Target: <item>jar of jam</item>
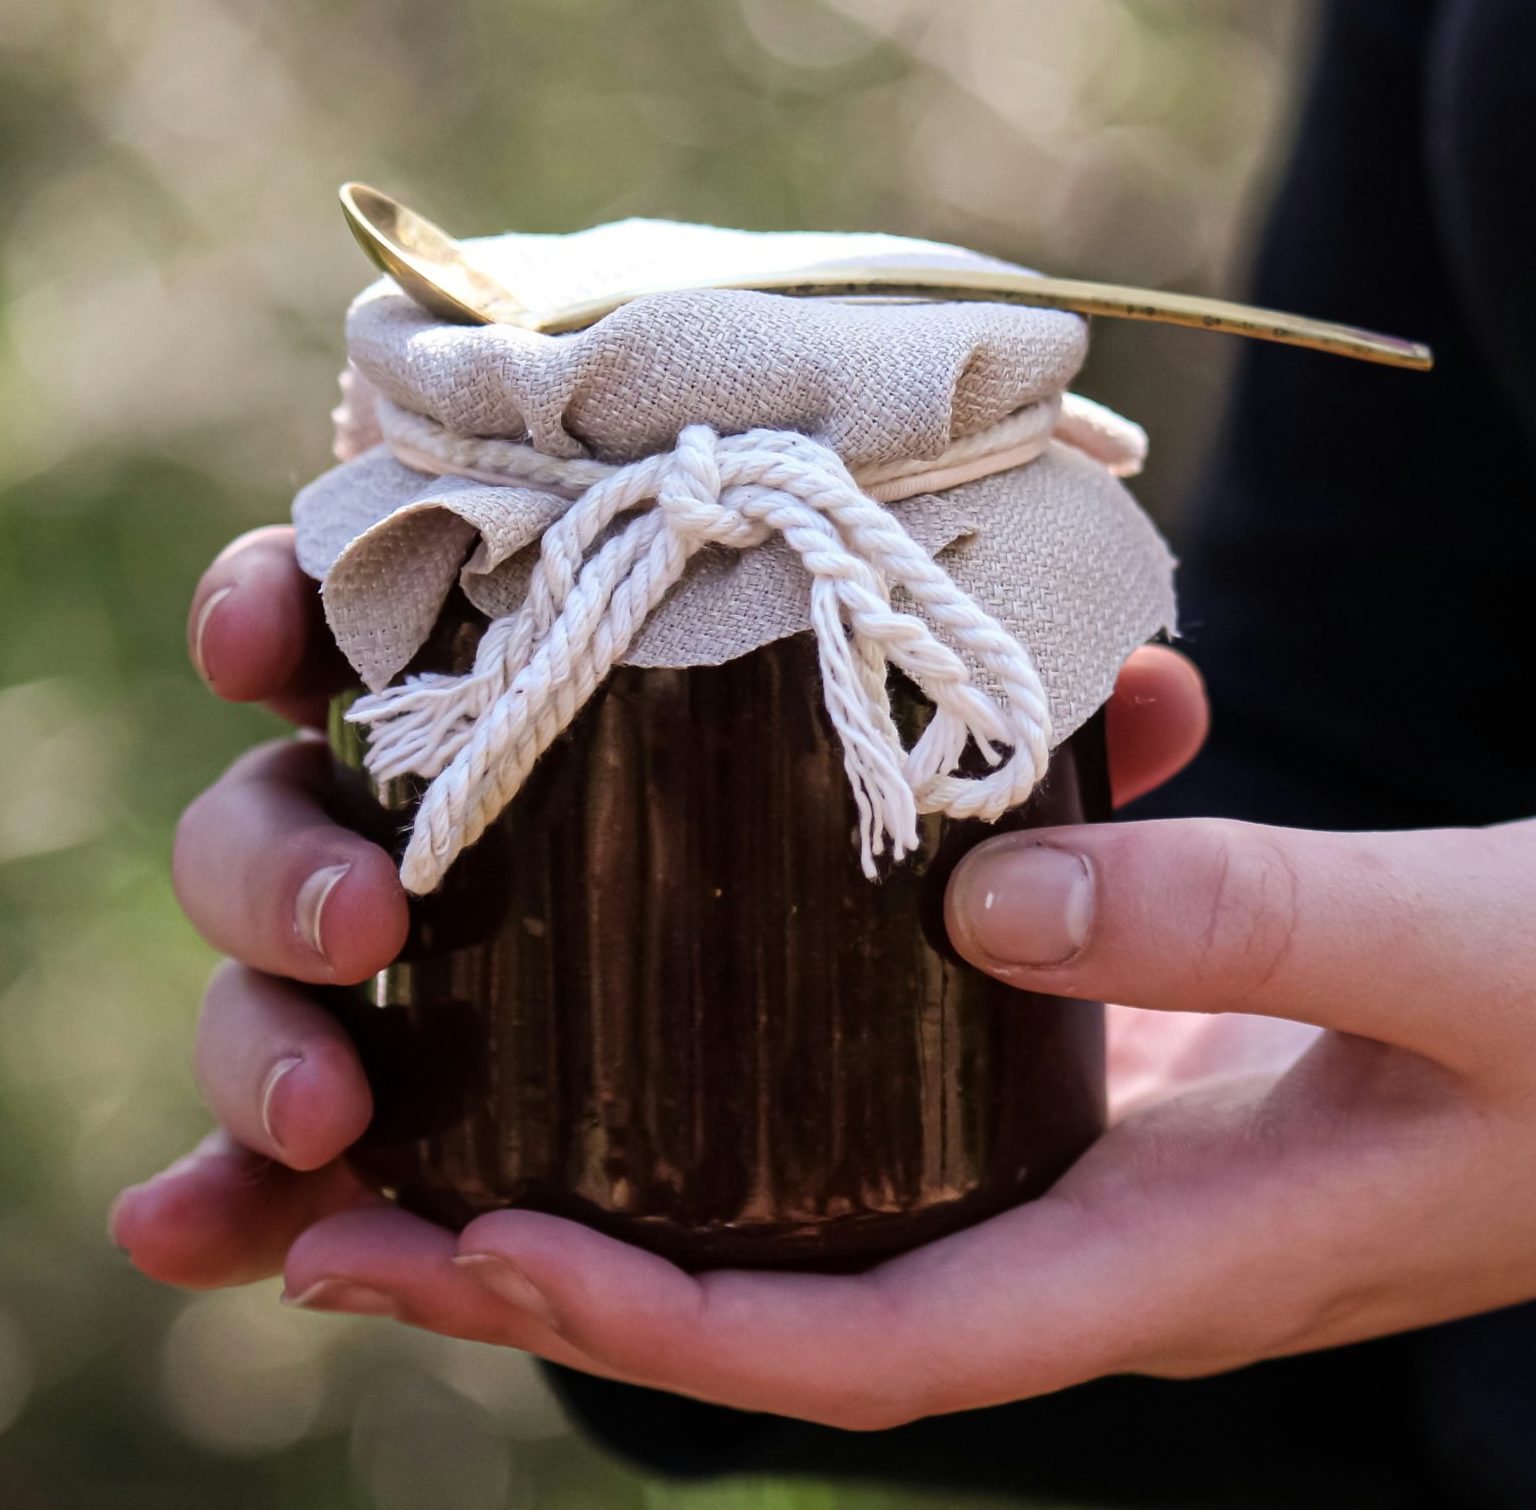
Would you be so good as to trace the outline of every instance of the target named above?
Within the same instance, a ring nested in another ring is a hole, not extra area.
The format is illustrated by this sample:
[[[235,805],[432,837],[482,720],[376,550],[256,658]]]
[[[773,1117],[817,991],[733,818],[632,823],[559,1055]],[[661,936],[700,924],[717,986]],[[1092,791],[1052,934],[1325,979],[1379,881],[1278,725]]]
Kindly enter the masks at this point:
[[[991,278],[998,264],[964,249],[871,234],[765,233],[634,219],[565,236],[508,234],[474,242],[474,263],[516,296],[489,324],[460,323],[386,279],[350,308],[335,467],[294,499],[297,556],[320,586],[336,646],[369,691],[337,700],[331,724],[341,816],[398,853],[413,920],[401,957],[366,986],[333,994],[370,1074],[377,1115],[351,1155],[363,1178],[408,1209],[451,1227],[510,1206],[571,1218],[685,1265],[859,1269],[1040,1195],[1102,1131],[1105,1119],[1103,1008],[1017,992],[961,961],[943,928],[945,884],[965,851],[997,832],[1109,817],[1103,706],[1128,655],[1174,626],[1173,558],[1123,482],[1147,448],[1141,428],[1069,391],[1087,353],[1087,322],[1061,310],[964,298],[815,297],[784,270],[882,268]]]
[[[814,640],[802,632],[713,667],[617,667],[484,836],[452,865],[441,888],[413,902],[413,927],[401,957],[371,982],[336,999],[375,1089],[376,1117],[350,1157],[363,1178],[410,1210],[455,1228],[486,1211],[515,1205],[579,1220],[685,1265],[858,1269],[1043,1192],[1104,1127],[1103,1008],[1015,991],[966,965],[947,942],[941,913],[946,881],[961,854],[993,832],[1107,818],[1109,803],[1102,711],[1058,747],[1030,802],[995,825],[925,816],[918,850],[871,882],[859,868],[854,803],[819,684]],[[344,719],[345,697],[331,720],[343,804],[351,822],[388,840],[407,827],[422,785],[411,778],[374,783],[363,773],[364,736]],[[411,670],[464,670],[485,622],[458,599]],[[904,736],[919,729],[929,710],[915,687],[896,677],[891,700]]]

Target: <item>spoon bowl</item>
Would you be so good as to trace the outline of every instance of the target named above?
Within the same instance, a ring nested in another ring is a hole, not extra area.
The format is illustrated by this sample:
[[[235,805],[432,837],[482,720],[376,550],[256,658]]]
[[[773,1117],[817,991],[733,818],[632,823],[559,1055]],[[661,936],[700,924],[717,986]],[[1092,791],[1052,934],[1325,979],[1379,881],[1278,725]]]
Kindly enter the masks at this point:
[[[528,311],[502,284],[475,266],[462,244],[433,222],[380,191],[362,183],[348,181],[339,191],[345,219],[366,255],[416,302],[436,317],[458,323],[527,323]]]

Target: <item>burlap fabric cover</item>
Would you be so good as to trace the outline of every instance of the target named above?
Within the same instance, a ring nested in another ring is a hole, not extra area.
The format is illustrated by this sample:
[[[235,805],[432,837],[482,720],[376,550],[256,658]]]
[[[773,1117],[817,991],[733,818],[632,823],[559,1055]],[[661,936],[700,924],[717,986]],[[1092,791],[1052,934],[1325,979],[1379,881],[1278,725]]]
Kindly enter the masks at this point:
[[[347,316],[348,358],[361,378],[338,413],[338,451],[348,459],[300,492],[293,507],[302,566],[322,582],[327,615],[341,648],[370,688],[388,683],[418,650],[456,579],[474,604],[494,618],[515,606],[541,531],[569,505],[561,495],[425,474],[401,464],[379,440],[373,392],[457,435],[525,440],[551,456],[622,462],[671,447],[684,425],[703,422],[726,434],[759,426],[798,430],[827,444],[852,466],[939,456],[949,444],[1065,391],[1086,356],[1086,322],[1059,312],[980,304],[848,304],[739,292],[676,292],[627,305],[589,329],[563,336],[437,322],[386,281],[364,291]],[[910,534],[1030,650],[1048,694],[1055,743],[1066,738],[1107,699],[1122,661],[1139,645],[1176,625],[1171,558],[1150,522],[1105,463],[1058,441],[1025,467],[888,505]],[[655,221],[627,221],[568,236],[511,235],[475,242],[476,254],[531,306],[569,302],[605,289],[714,273],[846,260],[1000,265],[962,249],[880,235],[750,233]],[[718,664],[807,626],[808,582],[791,552],[778,541],[742,553],[708,548],[622,658],[629,665]],[[1126,470],[1136,458],[1112,435],[1103,459]]]

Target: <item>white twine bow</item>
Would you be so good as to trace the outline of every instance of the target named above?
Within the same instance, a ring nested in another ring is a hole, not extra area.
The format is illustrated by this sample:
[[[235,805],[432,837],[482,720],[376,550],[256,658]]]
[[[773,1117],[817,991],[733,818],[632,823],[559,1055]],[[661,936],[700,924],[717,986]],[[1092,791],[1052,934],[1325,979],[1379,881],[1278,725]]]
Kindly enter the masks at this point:
[[[623,467],[591,484],[545,534],[526,598],[517,611],[489,625],[467,676],[421,675],[358,701],[347,716],[370,729],[369,771],[379,780],[410,773],[430,779],[401,865],[402,881],[416,895],[434,890],[458,854],[480,836],[520,789],[538,759],[588,701],[698,550],[709,543],[747,550],[780,533],[812,577],[811,612],[828,712],[840,739],[858,812],[863,868],[872,878],[887,842],[897,860],[916,846],[919,812],[994,819],[1029,795],[1049,760],[1050,718],[1041,680],[1026,649],[950,579],[883,506],[863,494],[835,452],[795,432],[759,430],[723,439],[702,424],[683,429],[675,449]],[[886,680],[890,666],[905,672],[934,704],[935,714],[912,748],[904,748],[891,716]],[[954,769],[971,741],[992,769],[963,778]],[[1003,691],[999,700],[977,685],[954,646],[964,651]],[[891,585],[901,585],[930,621],[891,607]],[[633,519],[587,554],[621,514],[639,510]],[[529,465],[548,471],[551,459],[529,450]]]

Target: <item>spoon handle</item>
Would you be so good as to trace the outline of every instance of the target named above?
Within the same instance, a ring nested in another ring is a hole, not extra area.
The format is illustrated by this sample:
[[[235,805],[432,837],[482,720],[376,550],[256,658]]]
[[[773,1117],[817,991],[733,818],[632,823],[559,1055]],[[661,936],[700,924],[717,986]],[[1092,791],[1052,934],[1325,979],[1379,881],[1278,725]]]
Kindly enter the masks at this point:
[[[1423,371],[1432,368],[1433,356],[1428,346],[1363,329],[1217,299],[1103,283],[1035,276],[1007,271],[909,267],[865,267],[843,264],[828,268],[807,267],[786,272],[690,281],[688,289],[752,290],[801,297],[966,301],[1018,304],[1094,315],[1172,324],[1294,345],[1390,366]],[[565,306],[526,311],[513,322],[544,333],[562,333],[584,328],[629,302],[652,294],[681,291],[683,285],[659,285],[620,291]]]
[[[777,272],[634,288],[563,306],[532,310],[516,294],[475,265],[463,246],[437,225],[375,188],[351,181],[340,187],[340,202],[349,225],[367,255],[411,297],[442,320],[505,324],[545,333],[567,332],[587,327],[627,303],[647,295],[701,288],[750,290],[804,297],[1011,303],[1095,315],[1165,323],[1284,343],[1411,370],[1428,371],[1434,362],[1428,346],[1353,327],[1210,298],[1092,282],[1044,277],[1008,270],[853,264],[813,265]]]

